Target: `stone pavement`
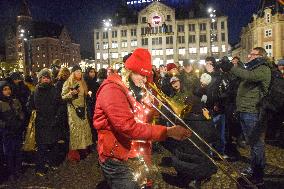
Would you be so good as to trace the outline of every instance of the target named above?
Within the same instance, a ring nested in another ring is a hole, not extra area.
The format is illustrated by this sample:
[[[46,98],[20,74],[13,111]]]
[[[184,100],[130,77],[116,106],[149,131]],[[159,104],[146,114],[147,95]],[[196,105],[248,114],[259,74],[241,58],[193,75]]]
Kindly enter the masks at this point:
[[[94,189],[92,188],[101,189],[108,189],[101,175],[97,160],[97,153],[92,153],[84,160],[75,164],[70,163],[66,160],[56,171],[50,171],[45,177],[39,177],[34,174],[34,166],[28,166],[23,175],[15,182],[5,182],[0,184],[0,188],[23,189]],[[274,146],[266,145],[267,159],[267,165],[265,179],[265,189],[284,189],[284,149],[279,148]],[[168,184],[168,182],[163,180],[162,173],[166,173],[174,175],[176,174],[173,168],[160,167],[161,158],[165,156],[169,156],[169,153],[160,146],[158,152],[154,153],[153,158],[153,162],[156,173],[153,179],[154,181],[154,188],[167,189],[174,189],[178,187]],[[236,188],[236,184],[232,181],[224,174],[219,170],[211,179],[202,185],[202,189],[219,189],[228,188],[232,189]],[[240,149],[242,157],[240,161],[233,163],[235,167],[244,168],[248,163],[248,149]]]

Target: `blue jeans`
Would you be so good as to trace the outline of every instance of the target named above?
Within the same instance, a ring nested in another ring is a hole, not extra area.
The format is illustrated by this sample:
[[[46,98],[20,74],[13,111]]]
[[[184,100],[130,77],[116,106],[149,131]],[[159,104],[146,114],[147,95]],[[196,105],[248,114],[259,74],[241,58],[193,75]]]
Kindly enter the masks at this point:
[[[120,161],[116,161],[111,159],[107,159],[104,163],[100,163],[104,176],[108,184],[111,188],[112,189],[139,189],[138,183],[133,180],[134,178],[133,172],[126,164],[126,163]]]
[[[246,142],[250,145],[251,167],[254,173],[258,172],[262,177],[263,175],[263,171],[265,167],[265,148],[264,137],[264,133],[260,134],[256,132],[258,130],[259,124],[258,125],[259,119],[259,114],[255,113],[249,113],[241,112],[240,115],[240,121],[245,138]],[[250,142],[253,141],[255,142]]]
[[[224,154],[225,150],[225,146],[226,142],[225,137],[225,114],[219,114],[214,117],[213,118],[213,122],[216,128],[220,135],[220,139],[219,143],[216,147],[217,151],[222,154]]]

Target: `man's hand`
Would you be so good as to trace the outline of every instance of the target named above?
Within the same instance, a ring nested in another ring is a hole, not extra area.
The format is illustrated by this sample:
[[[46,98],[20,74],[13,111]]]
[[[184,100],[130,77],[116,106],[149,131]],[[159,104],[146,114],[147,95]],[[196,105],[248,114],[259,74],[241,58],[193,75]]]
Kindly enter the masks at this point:
[[[167,136],[177,140],[184,140],[189,137],[191,136],[192,132],[188,129],[185,128],[178,125],[170,127],[167,127]]]

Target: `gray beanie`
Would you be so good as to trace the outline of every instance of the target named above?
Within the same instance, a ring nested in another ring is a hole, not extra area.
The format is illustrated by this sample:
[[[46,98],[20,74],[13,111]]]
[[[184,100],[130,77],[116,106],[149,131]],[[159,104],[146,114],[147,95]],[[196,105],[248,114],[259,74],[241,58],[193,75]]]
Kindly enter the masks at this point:
[[[45,77],[51,78],[52,75],[49,69],[47,68],[43,68],[38,74],[38,79],[40,79],[44,76]]]

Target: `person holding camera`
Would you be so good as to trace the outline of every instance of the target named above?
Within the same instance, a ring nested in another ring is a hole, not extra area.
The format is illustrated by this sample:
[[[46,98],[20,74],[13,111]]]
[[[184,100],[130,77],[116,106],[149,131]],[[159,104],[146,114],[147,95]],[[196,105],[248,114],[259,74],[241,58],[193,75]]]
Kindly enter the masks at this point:
[[[87,86],[82,76],[82,71],[80,66],[76,65],[72,68],[70,77],[64,83],[61,95],[62,95],[62,99],[67,101],[68,118],[70,137],[69,147],[68,160],[75,162],[85,158],[88,153],[88,148],[92,143],[92,136],[91,131],[87,117],[86,106],[86,96],[88,92]]]

